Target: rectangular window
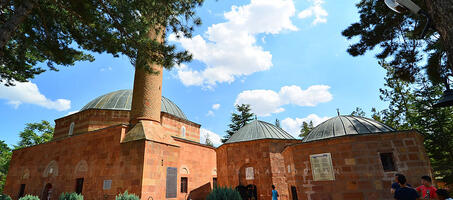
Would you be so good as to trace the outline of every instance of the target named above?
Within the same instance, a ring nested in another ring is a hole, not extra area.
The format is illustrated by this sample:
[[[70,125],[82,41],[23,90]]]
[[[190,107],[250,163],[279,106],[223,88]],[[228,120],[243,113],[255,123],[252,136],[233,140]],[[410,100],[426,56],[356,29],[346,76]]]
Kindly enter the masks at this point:
[[[217,186],[217,178],[213,178],[213,187],[216,188]]]
[[[103,190],[110,190],[111,189],[112,181],[113,180],[104,180],[103,185]]]
[[[21,184],[19,194],[18,193],[19,198],[24,197],[25,193],[25,187],[26,185],[25,184]]]
[[[177,168],[169,167],[167,167],[166,186],[166,198],[176,198],[177,196]]]
[[[188,187],[188,178],[186,177],[181,177],[181,193],[187,193]]]
[[[380,153],[380,157],[384,171],[387,172],[392,171],[396,171],[396,169],[393,157],[393,153]]]
[[[78,194],[82,194],[83,186],[84,178],[80,178],[76,179],[76,188],[75,192]]]

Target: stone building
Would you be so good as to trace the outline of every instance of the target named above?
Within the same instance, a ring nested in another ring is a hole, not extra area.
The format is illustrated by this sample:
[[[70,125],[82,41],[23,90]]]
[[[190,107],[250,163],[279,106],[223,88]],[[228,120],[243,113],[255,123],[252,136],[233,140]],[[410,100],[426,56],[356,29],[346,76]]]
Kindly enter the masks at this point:
[[[90,102],[80,111],[71,115],[55,120],[55,131],[53,140],[47,143],[13,151],[4,191],[14,199],[27,194],[36,195],[46,200],[56,200],[62,192],[75,192],[82,193],[87,200],[101,199],[114,199],[115,195],[125,191],[139,195],[143,200],[178,199],[203,199],[211,189],[216,180],[216,155],[215,148],[200,144],[200,125],[189,120],[175,103],[161,96],[162,80],[162,67],[152,65],[153,70],[161,71],[158,75],[145,72],[145,68],[136,68],[134,83],[134,90],[122,90],[103,95]]]
[[[274,184],[279,192],[282,200],[318,200],[385,199],[393,199],[390,193],[390,186],[396,173],[404,173],[412,185],[417,185],[421,176],[426,175],[431,175],[430,163],[424,149],[422,136],[417,131],[398,131],[381,123],[368,118],[349,116],[337,116],[326,121],[314,128],[303,141],[296,140],[279,128],[265,122],[255,121],[243,127],[224,144],[216,149],[219,184],[232,187],[242,186],[250,188],[256,193],[257,199],[271,199],[271,185]]]
[[[90,102],[80,111],[74,114],[55,120],[55,131],[53,140],[47,143],[14,151],[8,176],[5,191],[15,199],[22,194],[34,194],[44,198],[56,199],[63,192],[71,192],[75,191],[83,193],[85,199],[113,199],[116,194],[126,191],[148,198],[163,199],[171,195],[185,200],[192,190],[194,195],[200,190],[206,189],[206,184],[210,188],[216,177],[216,158],[214,148],[199,143],[200,139],[200,125],[188,120],[178,106],[166,98],[162,96],[161,113],[161,120],[164,134],[170,135],[173,143],[161,143],[146,139],[127,141],[127,135],[132,96],[132,90],[120,90],[99,97]],[[176,170],[173,186],[172,191],[167,190],[166,186],[170,187],[168,170]]]
[[[288,192],[286,183],[284,170],[285,166],[283,157],[281,153],[286,146],[292,144],[301,142],[280,128],[266,122],[255,120],[240,129],[224,144],[217,148],[218,183],[223,186],[227,186],[235,188],[238,186],[251,186],[255,188],[254,195],[259,199],[271,199],[271,185],[275,184],[282,197],[288,197]]]

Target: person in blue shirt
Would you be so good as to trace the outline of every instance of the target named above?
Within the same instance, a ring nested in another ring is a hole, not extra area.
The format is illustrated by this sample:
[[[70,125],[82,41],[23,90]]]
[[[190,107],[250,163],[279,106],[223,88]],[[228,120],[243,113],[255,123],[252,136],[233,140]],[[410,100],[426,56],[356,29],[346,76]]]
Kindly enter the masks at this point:
[[[272,200],[278,200],[279,195],[278,194],[277,190],[275,190],[275,187],[276,186],[272,185]]]
[[[397,173],[396,175],[395,173],[394,179],[395,177],[394,181],[391,186],[391,194],[394,195],[395,191],[400,188],[400,186],[398,182],[398,177],[401,176],[405,176],[402,174]],[[410,184],[406,183],[406,185],[409,187],[413,187]]]
[[[406,181],[406,179],[404,175],[400,175],[399,177],[398,175],[398,182],[400,186],[399,189],[396,190],[394,194],[394,198],[397,200],[417,200],[420,196],[415,189],[412,188],[407,186]]]

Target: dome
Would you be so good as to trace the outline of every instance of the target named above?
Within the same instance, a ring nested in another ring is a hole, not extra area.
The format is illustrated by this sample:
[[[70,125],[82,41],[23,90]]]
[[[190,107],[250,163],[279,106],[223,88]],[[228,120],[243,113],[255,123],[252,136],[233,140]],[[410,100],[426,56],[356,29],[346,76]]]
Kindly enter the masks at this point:
[[[225,143],[231,143],[249,141],[257,140],[262,139],[296,139],[282,129],[272,124],[263,121],[257,120],[253,120],[255,121],[250,122],[240,129],[229,138]]]
[[[117,90],[119,91],[112,92],[98,97],[91,101],[82,108],[81,111],[89,109],[97,109],[120,110],[131,110],[132,96],[132,90]],[[175,116],[182,119],[188,120],[185,115],[177,105],[170,100],[162,96],[161,111]]]
[[[305,137],[303,141],[306,142],[318,140],[323,139],[349,135],[366,134],[381,133],[397,131],[395,129],[375,120],[363,117],[351,116],[338,116],[329,119],[317,126]]]

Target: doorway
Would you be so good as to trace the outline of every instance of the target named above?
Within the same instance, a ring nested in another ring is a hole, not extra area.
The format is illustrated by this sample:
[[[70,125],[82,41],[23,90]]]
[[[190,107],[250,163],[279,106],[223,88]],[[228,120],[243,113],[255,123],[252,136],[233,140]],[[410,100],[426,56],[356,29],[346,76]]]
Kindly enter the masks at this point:
[[[291,192],[292,200],[298,200],[297,191],[296,187],[295,186],[291,186]]]
[[[25,184],[21,184],[20,189],[18,196],[20,198],[24,196],[25,194]]]
[[[242,199],[245,200],[257,200],[257,189],[256,185],[251,184],[246,186],[240,185],[235,188],[240,194]]]
[[[44,200],[50,200],[52,195],[52,184],[48,183],[47,183],[44,188],[43,195],[41,199]]]

